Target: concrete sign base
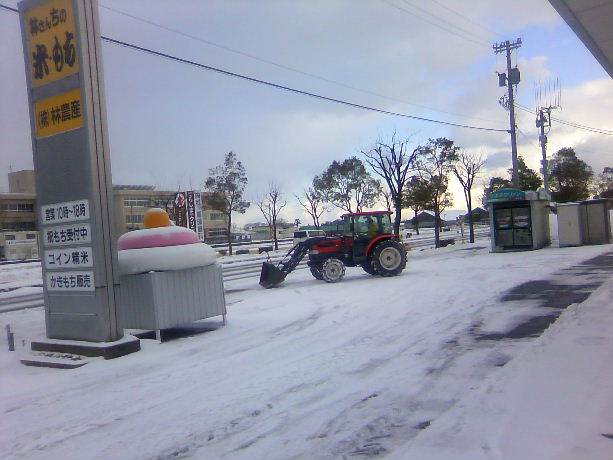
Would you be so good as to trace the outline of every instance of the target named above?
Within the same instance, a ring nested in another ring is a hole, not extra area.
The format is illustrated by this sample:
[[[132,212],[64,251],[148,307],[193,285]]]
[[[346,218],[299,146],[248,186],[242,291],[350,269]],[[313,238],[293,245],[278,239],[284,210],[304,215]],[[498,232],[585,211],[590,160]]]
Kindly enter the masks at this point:
[[[126,355],[140,350],[140,340],[133,336],[127,335],[117,341],[109,342],[94,342],[70,340],[42,339],[31,342],[31,350],[37,352],[64,353],[90,357],[102,357],[105,359],[111,359]]]

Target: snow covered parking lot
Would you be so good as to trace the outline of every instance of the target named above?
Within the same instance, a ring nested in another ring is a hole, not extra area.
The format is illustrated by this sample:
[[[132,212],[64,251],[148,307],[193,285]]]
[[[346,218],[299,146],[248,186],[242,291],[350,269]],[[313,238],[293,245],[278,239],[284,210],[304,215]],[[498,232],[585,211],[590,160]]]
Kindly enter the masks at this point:
[[[509,340],[477,340],[476,333],[505,331],[527,318],[538,314],[539,307],[528,303],[518,310],[515,302],[500,303],[502,293],[523,282],[539,279],[611,250],[611,246],[548,249],[526,253],[492,254],[478,243],[472,248],[465,246],[411,253],[403,276],[385,279],[369,276],[359,269],[348,269],[346,278],[339,285],[315,281],[305,269],[292,273],[278,289],[262,290],[255,279],[227,283],[228,325],[221,328],[216,320],[204,323],[212,331],[159,344],[143,339],[141,352],[111,361],[96,361],[73,371],[21,367],[15,354],[0,350],[0,413],[4,414],[0,439],[0,459],[55,459],[246,458],[250,459],[337,458],[402,452],[440,417],[475,392],[486,378],[496,374],[531,344],[532,338]],[[19,345],[21,338],[44,333],[42,308],[1,314],[0,323],[12,323]]]

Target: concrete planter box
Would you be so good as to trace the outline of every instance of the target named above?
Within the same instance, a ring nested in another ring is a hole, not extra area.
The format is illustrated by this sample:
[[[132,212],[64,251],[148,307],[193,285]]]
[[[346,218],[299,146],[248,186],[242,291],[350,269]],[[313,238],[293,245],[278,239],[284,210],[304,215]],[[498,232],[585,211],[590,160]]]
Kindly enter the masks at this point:
[[[120,277],[120,284],[116,290],[118,307],[119,320],[121,327],[130,329],[161,330],[207,318],[222,315],[225,323],[226,308],[221,265],[216,263],[211,265],[183,270],[144,273],[135,275],[125,275]]]

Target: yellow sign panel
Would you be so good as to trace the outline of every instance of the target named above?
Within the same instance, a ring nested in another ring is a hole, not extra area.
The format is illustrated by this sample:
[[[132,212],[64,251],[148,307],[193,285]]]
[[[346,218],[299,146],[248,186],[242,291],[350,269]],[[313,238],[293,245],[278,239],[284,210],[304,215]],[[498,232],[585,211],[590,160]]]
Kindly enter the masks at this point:
[[[31,9],[25,12],[26,37],[29,44],[29,57],[32,85],[36,87],[58,80],[75,73],[79,70],[76,27],[72,0],[51,0],[42,5]]]
[[[35,102],[36,132],[36,137],[40,138],[55,135],[82,127],[83,125],[83,109],[80,89],[75,89],[52,97]]]

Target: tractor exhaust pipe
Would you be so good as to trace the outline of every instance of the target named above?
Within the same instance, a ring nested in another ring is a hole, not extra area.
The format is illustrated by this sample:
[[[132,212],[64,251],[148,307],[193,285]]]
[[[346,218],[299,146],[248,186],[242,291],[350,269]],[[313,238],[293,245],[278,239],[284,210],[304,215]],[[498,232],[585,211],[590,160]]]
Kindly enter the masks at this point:
[[[278,285],[285,280],[286,274],[282,271],[275,265],[269,262],[263,262],[262,267],[259,284],[266,289],[274,287]]]

